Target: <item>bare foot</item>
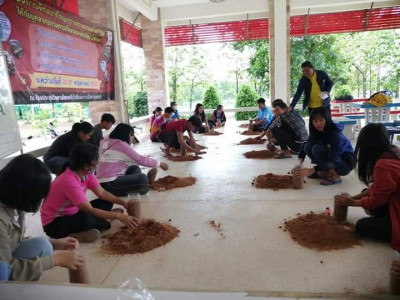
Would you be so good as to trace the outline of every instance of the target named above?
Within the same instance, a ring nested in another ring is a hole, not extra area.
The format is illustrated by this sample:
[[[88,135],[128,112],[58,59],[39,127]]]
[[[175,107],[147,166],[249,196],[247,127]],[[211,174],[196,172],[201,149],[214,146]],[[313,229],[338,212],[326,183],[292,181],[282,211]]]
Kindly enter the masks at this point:
[[[157,169],[156,168],[152,168],[151,171],[150,169],[147,175],[148,179],[148,184],[151,185],[154,183],[157,173]]]

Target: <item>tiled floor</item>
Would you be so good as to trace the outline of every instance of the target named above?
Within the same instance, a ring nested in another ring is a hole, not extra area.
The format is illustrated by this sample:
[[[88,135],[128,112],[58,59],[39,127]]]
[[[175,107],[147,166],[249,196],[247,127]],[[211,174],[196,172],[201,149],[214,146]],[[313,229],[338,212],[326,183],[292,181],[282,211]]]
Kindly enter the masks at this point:
[[[218,136],[195,136],[199,143],[209,148],[201,160],[190,162],[170,162],[170,169],[166,172],[160,171],[159,175],[196,176],[197,184],[191,187],[164,192],[151,191],[142,198],[144,216],[167,222],[171,218],[172,224],[181,230],[180,236],[165,246],[144,254],[120,256],[104,256],[98,252],[98,243],[81,246],[81,252],[87,257],[92,284],[107,286],[118,286],[123,282],[136,276],[153,289],[203,290],[231,292],[240,291],[268,291],[344,293],[356,293],[369,294],[385,292],[388,288],[390,264],[396,253],[388,245],[367,241],[361,246],[346,250],[326,252],[318,252],[301,247],[292,240],[289,235],[278,228],[285,218],[310,211],[321,212],[328,206],[332,207],[333,194],[340,192],[358,193],[363,187],[353,173],[343,178],[343,184],[334,186],[320,186],[318,181],[308,179],[303,190],[283,190],[277,191],[257,189],[250,184],[255,176],[269,172],[286,175],[296,163],[296,158],[280,160],[248,160],[242,154],[248,150],[265,149],[263,145],[238,146],[237,142],[248,137],[237,134],[243,129],[232,123],[221,130],[225,134]],[[67,272],[59,268],[45,273],[40,282],[67,282]],[[141,153],[162,159],[158,144],[144,142],[134,147]],[[27,233],[34,236],[42,233],[37,215],[29,218]],[[226,239],[219,236],[208,224],[211,219],[221,223]],[[365,215],[359,208],[349,208],[349,221],[353,222]],[[121,225],[117,222],[113,222],[113,231]]]

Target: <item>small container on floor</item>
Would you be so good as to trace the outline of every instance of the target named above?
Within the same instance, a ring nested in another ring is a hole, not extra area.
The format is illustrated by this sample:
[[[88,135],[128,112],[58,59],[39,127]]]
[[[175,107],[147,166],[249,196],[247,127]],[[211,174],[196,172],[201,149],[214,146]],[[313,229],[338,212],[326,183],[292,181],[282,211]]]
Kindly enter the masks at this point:
[[[304,187],[304,179],[302,175],[301,168],[302,167],[298,166],[294,168],[293,173],[293,188],[296,189],[303,189]]]
[[[393,274],[392,269],[393,271],[393,266],[395,263],[395,261],[392,262],[392,267],[390,273],[389,291],[391,295],[400,295],[400,277],[397,276]]]
[[[141,213],[140,196],[138,193],[129,193],[128,196],[127,211],[128,215],[139,218],[141,217]]]
[[[70,283],[87,284],[91,283],[90,282],[87,267],[85,261],[82,266],[78,267],[76,271],[70,270],[69,271],[69,279]]]
[[[337,204],[337,197],[340,197],[340,194],[339,196],[335,196],[334,205],[334,218],[339,222],[345,222],[347,219],[348,207]]]

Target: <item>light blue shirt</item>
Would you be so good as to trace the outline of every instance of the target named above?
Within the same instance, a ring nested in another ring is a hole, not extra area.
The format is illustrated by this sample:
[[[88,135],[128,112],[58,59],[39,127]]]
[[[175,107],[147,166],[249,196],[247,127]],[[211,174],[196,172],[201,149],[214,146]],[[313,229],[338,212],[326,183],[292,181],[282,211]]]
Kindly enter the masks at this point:
[[[175,109],[175,110],[171,117],[173,119],[179,119],[179,113],[177,109]]]
[[[257,117],[260,122],[262,119],[266,118],[266,120],[262,125],[263,127],[269,124],[273,118],[273,115],[270,109],[266,106],[262,109],[259,109],[258,111],[258,115]]]

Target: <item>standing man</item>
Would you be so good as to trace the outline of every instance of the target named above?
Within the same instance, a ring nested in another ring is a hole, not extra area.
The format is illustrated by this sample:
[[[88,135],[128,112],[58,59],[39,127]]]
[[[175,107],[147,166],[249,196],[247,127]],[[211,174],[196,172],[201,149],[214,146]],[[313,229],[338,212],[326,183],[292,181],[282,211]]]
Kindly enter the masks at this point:
[[[171,118],[174,120],[178,120],[179,118],[179,113],[177,109],[177,103],[174,101],[173,100],[170,104],[170,106],[174,111],[174,113],[173,113]]]
[[[258,116],[254,118],[249,120],[249,130],[258,131],[264,131],[269,124],[272,120],[273,119],[273,115],[271,111],[265,104],[265,99],[261,98],[260,97],[257,101],[259,110],[258,111]]]
[[[319,70],[315,70],[313,64],[309,61],[304,61],[301,66],[303,75],[298,84],[298,86],[289,108],[290,109],[294,109],[304,91],[303,111],[308,107],[309,115],[313,109],[320,107],[326,107],[330,113],[330,93],[333,86],[333,82],[327,74],[323,71]]]
[[[101,122],[95,126],[94,126],[92,134],[90,139],[89,142],[99,147],[100,143],[100,142],[103,138],[103,135],[102,130],[105,129],[105,130],[109,130],[116,121],[115,118],[112,114],[104,113],[101,118]]]

